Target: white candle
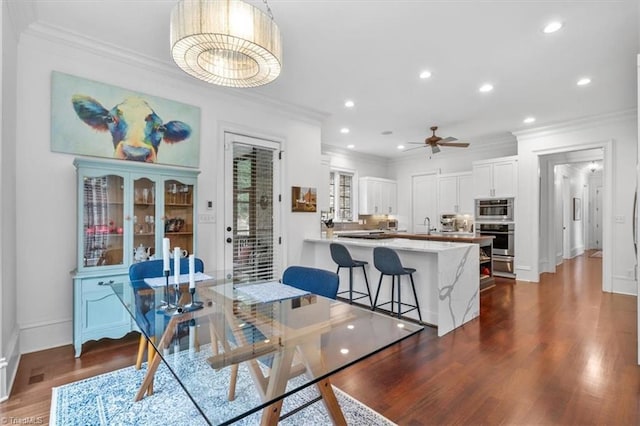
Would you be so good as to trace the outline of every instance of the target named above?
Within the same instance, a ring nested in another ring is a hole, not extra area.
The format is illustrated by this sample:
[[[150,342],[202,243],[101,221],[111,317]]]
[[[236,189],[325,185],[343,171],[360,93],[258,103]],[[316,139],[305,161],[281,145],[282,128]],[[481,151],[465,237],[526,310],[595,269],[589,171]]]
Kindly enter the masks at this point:
[[[189,254],[189,289],[194,289],[195,287],[195,258],[193,254]]]
[[[166,271],[170,271],[170,242],[169,238],[163,238],[163,270]]]
[[[180,268],[180,264],[181,252],[179,247],[174,247],[174,284],[179,285]]]

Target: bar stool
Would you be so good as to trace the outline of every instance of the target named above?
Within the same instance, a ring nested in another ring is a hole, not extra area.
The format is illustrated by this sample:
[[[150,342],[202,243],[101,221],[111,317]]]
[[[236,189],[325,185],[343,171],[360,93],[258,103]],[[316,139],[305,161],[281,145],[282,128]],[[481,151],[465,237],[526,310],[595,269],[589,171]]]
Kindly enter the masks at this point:
[[[372,308],[373,311],[377,307],[391,304],[391,313],[394,314],[394,297],[395,277],[398,277],[398,310],[397,315],[399,319],[401,315],[417,309],[420,322],[422,323],[421,313],[412,274],[417,270],[413,268],[404,268],[396,251],[387,247],[375,247],[373,252],[374,260],[374,266],[381,272],[378,287]],[[377,306],[377,302],[384,274],[392,276],[391,301]],[[409,275],[415,302],[415,305],[403,303],[401,297],[401,275]],[[402,306],[406,306],[410,308],[402,312]]]
[[[370,306],[373,306],[370,290],[366,273],[365,266],[369,263],[366,261],[358,260],[354,260],[351,256],[348,250],[344,245],[337,243],[331,243],[330,248],[331,256],[333,260],[338,266],[336,273],[339,274],[340,268],[349,268],[349,290],[339,292],[338,295],[346,293],[349,293],[349,303],[353,303],[354,300],[358,300],[367,297],[369,298]],[[367,293],[353,290],[353,267],[362,267],[366,285]],[[354,293],[360,296],[353,298]]]

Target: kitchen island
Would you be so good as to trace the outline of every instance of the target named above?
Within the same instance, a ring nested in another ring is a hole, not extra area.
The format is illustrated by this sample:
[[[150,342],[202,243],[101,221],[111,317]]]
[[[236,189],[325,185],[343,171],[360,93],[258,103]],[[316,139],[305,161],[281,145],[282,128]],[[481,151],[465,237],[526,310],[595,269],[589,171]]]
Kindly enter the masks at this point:
[[[380,273],[375,269],[373,261],[373,247],[385,246],[396,250],[404,266],[415,268],[414,278],[418,300],[423,321],[428,324],[437,326],[439,337],[479,316],[479,245],[472,243],[456,243],[440,241],[422,241],[403,238],[365,239],[338,238],[334,239],[314,238],[307,238],[304,242],[301,258],[302,264],[335,271],[336,267],[330,256],[329,243],[338,242],[346,246],[354,259],[367,261],[367,275],[369,279],[373,298],[378,287]],[[391,278],[385,275],[379,297],[378,304],[391,301]],[[355,268],[353,290],[367,292],[361,269]],[[409,286],[409,277],[404,276],[403,281],[403,301],[413,303]],[[348,273],[346,270],[340,282],[341,291],[348,288]],[[405,313],[406,318],[419,319],[416,310]]]
[[[350,232],[343,232],[338,235],[342,238],[371,239],[376,240],[400,238],[413,240],[426,241],[441,241],[450,242],[473,243],[478,244],[480,249],[479,254],[480,264],[479,269],[480,273],[479,276],[480,290],[482,291],[492,287],[496,284],[493,274],[493,244],[494,236],[480,235],[472,233],[456,232],[436,232],[428,234],[415,234],[403,232],[382,231],[368,230],[370,231]]]

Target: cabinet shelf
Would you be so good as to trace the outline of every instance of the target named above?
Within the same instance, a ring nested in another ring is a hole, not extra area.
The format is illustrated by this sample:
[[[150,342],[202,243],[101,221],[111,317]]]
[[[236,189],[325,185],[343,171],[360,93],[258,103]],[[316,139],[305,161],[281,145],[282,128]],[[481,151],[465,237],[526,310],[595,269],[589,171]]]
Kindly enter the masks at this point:
[[[483,264],[491,262],[492,259],[489,257],[480,257],[480,264]]]
[[[193,232],[182,231],[178,232],[167,231],[165,234],[172,235],[193,235]]]

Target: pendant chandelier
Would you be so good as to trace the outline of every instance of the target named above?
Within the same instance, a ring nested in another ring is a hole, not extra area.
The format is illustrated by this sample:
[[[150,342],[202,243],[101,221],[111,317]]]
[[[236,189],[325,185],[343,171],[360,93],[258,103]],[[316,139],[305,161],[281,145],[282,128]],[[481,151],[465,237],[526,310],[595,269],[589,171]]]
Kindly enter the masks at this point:
[[[230,87],[254,87],[266,84],[276,79],[280,73],[282,64],[282,41],[279,29],[273,19],[270,9],[264,0],[268,14],[253,6],[240,0],[181,0],[174,8],[171,14],[171,54],[176,64],[185,72],[197,78],[210,83]]]

